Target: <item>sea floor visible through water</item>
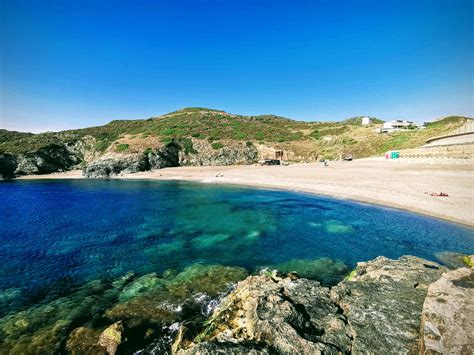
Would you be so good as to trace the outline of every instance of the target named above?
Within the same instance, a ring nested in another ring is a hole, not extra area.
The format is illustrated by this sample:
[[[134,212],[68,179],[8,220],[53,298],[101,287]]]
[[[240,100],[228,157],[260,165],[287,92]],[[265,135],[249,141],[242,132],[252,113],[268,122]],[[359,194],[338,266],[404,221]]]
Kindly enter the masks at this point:
[[[402,255],[413,255],[448,264],[460,254],[474,253],[474,232],[471,228],[403,211],[324,197],[288,192],[172,181],[70,180],[32,180],[1,183],[2,209],[0,223],[1,244],[0,287],[0,352],[28,353],[35,349],[44,349],[53,352],[94,346],[100,330],[116,321],[124,321],[128,342],[121,349],[122,353],[134,352],[148,345],[158,349],[168,333],[176,323],[190,321],[199,322],[211,311],[216,299],[227,291],[234,283],[263,268],[277,269],[283,272],[296,271],[302,276],[320,281],[323,285],[334,285],[347,275],[359,261],[369,260],[381,255],[395,259]]]

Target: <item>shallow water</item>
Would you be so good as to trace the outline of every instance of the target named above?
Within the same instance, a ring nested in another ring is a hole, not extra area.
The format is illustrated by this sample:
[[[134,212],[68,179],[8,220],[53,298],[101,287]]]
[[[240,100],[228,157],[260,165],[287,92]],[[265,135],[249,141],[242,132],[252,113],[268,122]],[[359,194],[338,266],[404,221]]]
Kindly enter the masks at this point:
[[[243,267],[249,272],[268,266],[284,271],[297,271],[304,276],[319,280],[325,284],[335,284],[359,261],[369,260],[381,255],[392,258],[410,254],[433,260],[442,252],[474,253],[474,231],[470,228],[406,212],[347,201],[287,192],[179,182],[97,180],[10,181],[0,184],[2,204],[0,223],[0,315],[10,314],[0,322],[0,332],[17,339],[6,330],[11,322],[18,323],[17,312],[25,308],[34,319],[45,310],[37,305],[56,304],[58,298],[64,297],[76,308],[78,297],[87,297],[98,282],[112,282],[99,287],[101,293],[97,297],[98,312],[106,312],[111,320],[121,319],[124,310],[134,310],[133,297],[140,296],[140,302],[148,302],[143,295],[151,291],[152,299],[163,298],[188,297],[194,293],[218,294],[217,290],[193,286],[188,281],[216,283],[216,273],[223,273],[231,282],[246,276],[241,269],[203,269],[198,265],[219,265]],[[134,272],[133,280],[142,275],[148,275],[131,286],[115,286],[128,272]],[[174,278],[169,280],[159,275],[169,269]],[[40,322],[29,330],[32,334],[42,328]],[[71,329],[82,323],[75,317],[70,325]],[[225,279],[217,282],[224,289]],[[88,318],[83,313],[79,319]]]

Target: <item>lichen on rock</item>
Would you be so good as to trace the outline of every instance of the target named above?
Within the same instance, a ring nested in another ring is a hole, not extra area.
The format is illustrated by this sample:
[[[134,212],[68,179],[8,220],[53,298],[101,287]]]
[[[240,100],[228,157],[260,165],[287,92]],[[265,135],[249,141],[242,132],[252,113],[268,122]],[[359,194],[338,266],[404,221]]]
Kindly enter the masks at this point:
[[[474,268],[463,267],[458,269],[449,271],[443,274],[441,278],[429,286],[427,295],[424,302],[421,320],[421,353],[426,354],[474,354]]]

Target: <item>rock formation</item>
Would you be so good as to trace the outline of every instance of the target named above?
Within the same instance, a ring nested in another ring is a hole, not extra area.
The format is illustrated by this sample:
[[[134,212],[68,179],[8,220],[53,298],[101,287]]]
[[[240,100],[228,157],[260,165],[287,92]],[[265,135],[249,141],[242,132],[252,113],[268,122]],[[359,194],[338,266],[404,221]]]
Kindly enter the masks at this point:
[[[215,310],[200,333],[193,334],[183,326],[172,349],[179,354],[206,354],[215,353],[216,349],[226,349],[235,353],[243,352],[256,353],[312,353],[316,354],[363,353],[419,353],[420,326],[424,300],[431,284],[439,279],[447,269],[435,263],[411,256],[404,256],[397,260],[380,257],[370,262],[360,263],[350,277],[331,289],[321,286],[318,282],[299,278],[294,274],[280,276],[273,272],[264,271],[259,276],[251,276],[237,284],[236,289],[227,296]]]
[[[83,170],[84,176],[90,178],[104,178],[125,173],[132,173],[164,168],[189,165],[196,166],[201,166],[243,164],[250,164],[258,161],[258,154],[256,149],[252,145],[248,146],[241,143],[232,143],[228,146],[224,146],[215,150],[209,142],[195,139],[172,140],[174,141],[156,148],[134,153],[123,153],[109,152],[97,159],[92,161],[85,166]]]
[[[177,273],[171,270],[159,275],[155,273],[139,276],[129,273],[116,279],[104,281],[94,280],[69,295],[0,318],[0,353],[10,354],[51,353],[86,354],[171,353],[184,354],[290,354],[297,353],[320,354],[473,354],[474,270],[469,266],[450,271],[439,264],[411,256],[404,256],[396,261],[382,257],[362,263],[341,282],[332,288],[322,286],[318,281],[301,278],[295,273],[280,274],[275,271],[263,270],[257,275],[248,276],[245,269],[227,266],[194,264]],[[471,265],[473,258],[465,261]]]
[[[430,285],[423,306],[421,328],[421,353],[426,354],[474,354],[474,270],[471,268],[464,267],[444,273],[440,279]],[[474,260],[473,255],[470,260]]]

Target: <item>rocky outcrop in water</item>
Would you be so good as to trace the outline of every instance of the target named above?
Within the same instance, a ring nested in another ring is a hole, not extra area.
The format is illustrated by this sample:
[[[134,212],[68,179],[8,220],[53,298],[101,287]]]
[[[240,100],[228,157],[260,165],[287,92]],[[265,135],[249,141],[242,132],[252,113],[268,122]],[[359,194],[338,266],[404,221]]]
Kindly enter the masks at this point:
[[[293,274],[284,277],[268,272],[249,277],[238,284],[237,288],[225,298],[199,333],[187,335],[185,328],[173,347],[177,354],[211,353],[223,343],[224,350],[228,345],[251,347],[255,353],[326,353],[330,354],[347,353],[418,353],[419,347],[421,313],[429,285],[439,279],[446,269],[438,264],[414,257],[407,256],[395,261],[382,257],[367,263],[360,263],[351,276],[331,289],[321,286],[318,282],[299,278]]]

